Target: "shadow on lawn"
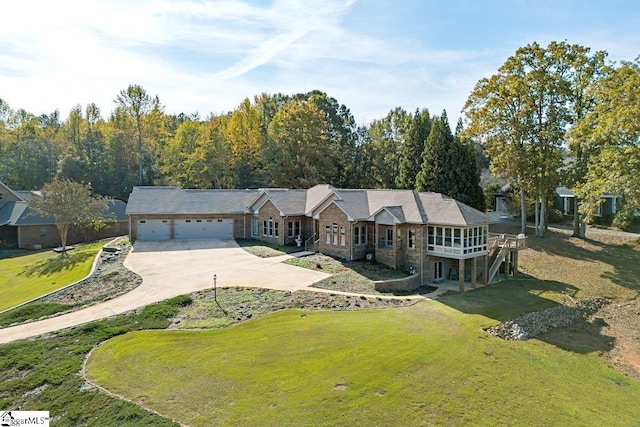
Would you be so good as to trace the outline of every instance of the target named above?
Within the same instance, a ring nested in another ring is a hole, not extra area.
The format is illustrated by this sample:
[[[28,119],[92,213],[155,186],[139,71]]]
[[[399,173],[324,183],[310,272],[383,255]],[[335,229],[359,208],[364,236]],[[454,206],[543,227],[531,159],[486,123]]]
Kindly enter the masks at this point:
[[[542,280],[522,274],[516,278],[478,289],[472,292],[441,297],[438,301],[448,306],[464,313],[481,315],[499,322],[503,322],[514,319],[524,314],[560,306],[558,302],[545,298],[542,294],[550,292],[558,292],[573,297],[579,290],[574,286],[556,281]],[[568,351],[583,354],[595,352],[608,352],[613,346],[615,339],[602,333],[604,325],[602,319],[596,318],[589,321],[585,320],[567,327],[552,329],[534,338]]]
[[[92,257],[92,254],[88,252],[77,252],[73,253],[67,252],[54,257],[37,263],[26,268],[20,275],[24,274],[26,277],[41,276],[46,276],[65,270],[70,270]]]
[[[557,228],[548,230],[544,238],[533,237],[533,229],[529,228],[528,250],[552,256],[564,257],[582,261],[603,263],[612,267],[613,272],[605,272],[600,277],[622,287],[636,291],[640,296],[640,264],[638,260],[640,256],[640,241],[624,242],[624,238],[618,238],[618,243],[608,242],[606,237],[603,241],[593,238],[589,238],[589,231],[586,239],[571,237],[571,231]],[[515,230],[513,224],[498,224],[492,226],[491,232],[500,232],[511,233]]]

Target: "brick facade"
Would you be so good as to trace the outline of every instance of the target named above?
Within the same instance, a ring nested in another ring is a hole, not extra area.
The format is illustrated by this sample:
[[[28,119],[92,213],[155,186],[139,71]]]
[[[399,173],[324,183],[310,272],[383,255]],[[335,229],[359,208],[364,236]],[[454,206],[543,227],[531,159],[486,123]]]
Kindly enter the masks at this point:
[[[284,222],[280,214],[280,210],[269,200],[259,208],[258,219],[258,236],[253,236],[262,241],[283,245],[285,244],[285,235],[286,231]],[[265,234],[265,220],[267,225]],[[271,226],[269,221],[271,221],[273,225]],[[275,235],[277,229],[277,236]]]
[[[28,226],[19,226],[18,235],[20,248],[26,249],[30,249],[43,248],[49,248],[61,246],[60,236],[55,225],[30,225]],[[128,222],[124,221],[118,222],[109,222],[106,228],[97,233],[92,233],[91,240],[98,240],[113,237],[128,235]],[[72,227],[69,231],[67,237],[67,244],[71,245],[85,242],[84,236],[80,227]]]
[[[344,259],[351,259],[351,251],[352,239],[350,223],[345,213],[335,204],[331,204],[326,209],[322,211],[319,217],[319,251],[320,253]],[[326,226],[330,229],[329,243],[327,243]],[[341,233],[344,232],[343,237],[341,241]]]

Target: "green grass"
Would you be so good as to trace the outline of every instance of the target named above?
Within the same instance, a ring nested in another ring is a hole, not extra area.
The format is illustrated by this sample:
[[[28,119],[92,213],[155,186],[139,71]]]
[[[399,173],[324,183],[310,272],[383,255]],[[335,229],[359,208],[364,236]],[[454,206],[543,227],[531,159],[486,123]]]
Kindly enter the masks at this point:
[[[243,239],[239,238],[235,240],[245,251],[253,255],[263,258],[269,258],[302,251],[304,248],[291,245],[287,245],[283,246],[262,241],[255,239]]]
[[[550,231],[544,239],[529,238],[529,249],[520,253],[520,266],[524,274],[515,281],[519,283],[530,280],[543,280],[549,285],[573,297],[604,297],[625,300],[636,298],[640,290],[640,246],[637,241],[625,242],[621,239],[610,241],[603,238],[599,240],[589,239],[585,240],[570,237],[570,231]]]
[[[486,335],[480,328],[495,323],[495,319],[478,314],[466,314],[440,302],[423,302],[406,308],[349,312],[307,312],[287,310],[226,329],[200,332],[153,331],[137,332],[118,337],[97,348],[88,362],[88,376],[110,390],[129,397],[191,426],[243,425],[385,425],[408,426],[431,425],[635,425],[640,417],[640,384],[615,371],[604,363],[594,350],[583,355],[566,351],[544,341],[510,342]],[[539,297],[525,291],[521,297],[534,307]]]
[[[44,251],[22,256],[0,260],[0,311],[4,310],[64,287],[83,278],[89,273],[96,254],[106,242],[102,241],[86,245],[78,245],[75,249],[68,252],[63,256],[52,251]]]
[[[63,312],[72,308],[73,306],[65,304],[53,303],[47,303],[33,302],[2,313],[0,313],[0,327],[7,326],[16,323],[20,323],[28,321],[35,320]]]
[[[86,324],[44,339],[28,340],[0,345],[0,409],[47,410],[56,421],[51,423],[57,427],[76,426],[177,426],[172,421],[147,411],[134,404],[114,398],[91,387],[87,387],[80,373],[83,362],[90,350],[103,341],[115,336],[139,329],[166,328],[181,306],[188,303],[190,297],[180,297],[146,307],[138,312]]]

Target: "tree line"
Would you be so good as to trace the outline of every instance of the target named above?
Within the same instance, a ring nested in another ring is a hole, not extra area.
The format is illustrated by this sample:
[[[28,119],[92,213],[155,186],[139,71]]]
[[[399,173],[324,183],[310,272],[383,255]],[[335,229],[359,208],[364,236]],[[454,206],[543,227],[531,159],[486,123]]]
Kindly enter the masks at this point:
[[[126,200],[134,185],[176,185],[185,188],[242,188],[275,187],[306,188],[319,183],[327,183],[344,188],[386,188],[441,192],[483,210],[484,200],[479,184],[478,149],[472,141],[460,136],[461,122],[453,135],[445,111],[439,116],[430,114],[427,109],[417,109],[414,114],[398,107],[366,126],[357,126],[348,108],[321,91],[290,95],[264,94],[246,99],[231,112],[202,119],[196,114],[166,114],[158,96],[154,96],[138,85],[131,85],[117,94],[114,109],[106,119],[95,104],[74,107],[65,121],[61,119],[58,111],[45,115],[35,116],[22,109],[14,110],[0,98],[0,179],[12,188],[38,190],[55,178],[89,184],[96,194]]]
[[[607,53],[567,42],[552,42],[545,47],[535,43],[519,48],[492,76],[480,80],[472,90],[463,109],[465,122],[459,121],[453,133],[445,111],[433,116],[426,107],[410,113],[399,107],[366,125],[358,126],[348,108],[320,90],[295,95],[263,94],[245,100],[231,112],[201,119],[197,114],[166,114],[160,100],[135,84],[117,93],[114,110],[105,118],[95,104],[74,107],[65,121],[57,113],[35,116],[22,109],[14,110],[0,98],[0,180],[16,189],[39,189],[55,177],[88,184],[100,195],[126,200],[134,185],[176,185],[186,188],[242,188],[275,187],[304,188],[323,182],[344,188],[383,188],[441,192],[481,210],[486,206],[480,185],[480,165],[488,158],[493,176],[505,178],[519,194],[522,216],[522,233],[526,232],[526,207],[535,207],[535,234],[544,237],[547,212],[557,186],[563,183],[577,194],[573,235],[580,235],[580,222],[592,218],[605,193],[623,198],[613,225],[626,226],[640,206],[640,59],[615,64],[607,60]],[[568,152],[573,162],[564,164]]]
[[[544,237],[546,210],[557,186],[561,184],[573,189],[577,197],[574,221],[574,236],[580,236],[580,221],[592,219],[605,193],[621,196],[622,202],[613,224],[624,228],[640,206],[640,147],[640,64],[638,59],[617,65],[607,60],[607,52],[601,51],[591,52],[589,48],[565,42],[551,42],[545,47],[535,43],[519,48],[492,76],[479,80],[470,95],[463,110],[469,124],[462,134],[481,143],[491,161],[490,166],[493,174],[510,180],[512,186],[520,195],[523,234],[526,229],[526,206],[532,202],[535,207],[535,235]],[[571,163],[565,164],[566,152],[570,155]]]

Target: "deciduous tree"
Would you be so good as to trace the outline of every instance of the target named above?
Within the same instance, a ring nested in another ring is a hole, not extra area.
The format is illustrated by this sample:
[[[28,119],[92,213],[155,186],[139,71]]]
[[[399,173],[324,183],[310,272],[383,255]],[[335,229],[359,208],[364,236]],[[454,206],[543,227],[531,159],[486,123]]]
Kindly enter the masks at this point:
[[[93,196],[89,185],[77,183],[69,180],[62,180],[54,179],[53,181],[44,185],[41,191],[41,197],[34,196],[28,204],[35,214],[46,218],[50,218],[54,221],[60,235],[63,252],[66,247],[68,232],[73,225],[82,223],[87,224],[88,218],[106,214],[106,200],[100,197]]]
[[[603,194],[609,193],[622,196],[623,203],[614,220],[614,225],[621,227],[628,225],[633,215],[640,207],[640,138],[640,60],[633,62],[624,62],[607,76],[594,82],[586,95],[593,97],[594,105],[577,123],[570,133],[572,144],[579,146],[589,154],[584,181],[577,188],[577,192],[583,201],[583,209],[588,219],[596,212]]]

